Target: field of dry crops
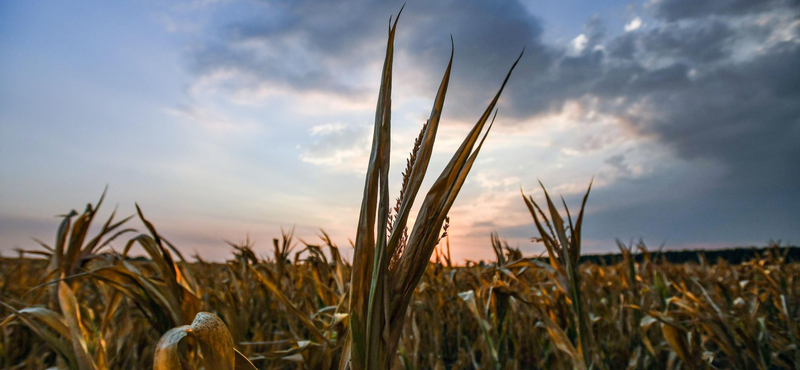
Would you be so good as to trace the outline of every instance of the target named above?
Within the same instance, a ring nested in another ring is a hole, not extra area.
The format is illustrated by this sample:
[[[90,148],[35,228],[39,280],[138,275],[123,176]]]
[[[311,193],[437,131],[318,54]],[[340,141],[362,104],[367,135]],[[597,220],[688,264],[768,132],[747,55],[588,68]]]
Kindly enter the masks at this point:
[[[608,266],[581,264],[576,269],[580,289],[576,297],[568,272],[562,270],[558,260],[527,258],[495,237],[491,239],[497,260],[482,265],[452,266],[447,256],[446,238],[414,291],[392,367],[396,369],[577,369],[591,367],[597,369],[793,369],[799,365],[797,297],[800,264],[784,262],[781,248],[765,249],[762,257],[739,265],[716,263],[672,264],[652,256],[642,244],[637,249],[622,247],[624,262]],[[4,369],[42,369],[50,367],[82,369],[151,369],[158,340],[171,328],[190,323],[197,312],[206,311],[219,316],[227,327],[234,346],[260,369],[336,369],[346,349],[350,264],[340,258],[339,248],[324,236],[318,246],[294,241],[290,232],[275,240],[273,256],[259,259],[248,245],[231,245],[232,258],[227,264],[188,262],[142,217],[150,232],[132,237],[121,254],[102,247],[117,236],[123,225],[109,221],[97,236],[85,235],[94,213],[92,208],[58,230],[57,244],[42,254],[48,259],[2,259],[0,293],[3,341],[0,345],[0,366]],[[125,258],[126,249],[134,242],[144,246],[152,260]],[[198,360],[197,341],[182,341],[183,361]],[[631,253],[644,253],[643,263],[635,263]],[[67,279],[54,281],[55,271],[64,272]],[[582,303],[576,312],[575,298]]]
[[[496,253],[495,262],[454,266],[449,257],[448,214],[497,115],[495,107],[512,71],[415,210],[417,217],[410,228],[407,224],[429,164],[449,82],[453,52],[427,120],[416,140],[403,175],[403,183],[394,208],[389,202],[388,177],[390,159],[392,62],[396,20],[390,29],[376,112],[373,140],[351,264],[342,259],[340,250],[324,233],[318,246],[294,241],[291,231],[274,240],[273,256],[259,258],[248,243],[231,245],[233,258],[225,264],[190,262],[137,210],[144,233],[128,228],[130,218],[107,221],[90,229],[102,201],[65,215],[52,244],[40,242],[42,248],[16,259],[0,259],[0,332],[0,366],[4,369],[63,369],[92,370],[121,369],[283,369],[362,370],[371,369],[800,369],[798,264],[786,262],[786,249],[774,246],[749,262],[733,265],[724,263],[672,264],[651,254],[644,245],[619,245],[624,260],[615,265],[580,264],[582,223],[588,190],[574,222],[564,203],[564,218],[545,191],[544,212],[531,196],[522,196],[532,216],[531,231],[546,248],[546,257],[525,256],[493,235],[489,243]],[[129,258],[133,245],[141,246],[148,258]]]

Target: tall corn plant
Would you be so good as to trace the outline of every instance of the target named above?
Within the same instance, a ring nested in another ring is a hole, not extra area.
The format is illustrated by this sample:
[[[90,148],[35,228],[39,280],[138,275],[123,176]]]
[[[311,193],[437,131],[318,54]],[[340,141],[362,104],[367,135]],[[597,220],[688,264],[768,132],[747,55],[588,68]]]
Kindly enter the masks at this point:
[[[591,187],[591,183],[583,199],[577,219],[574,225],[567,206],[562,197],[562,203],[567,213],[567,221],[566,225],[543,185],[540,181],[550,215],[550,221],[531,196],[522,195],[539,233],[541,241],[546,247],[550,263],[555,273],[557,280],[566,278],[566,288],[563,283],[557,285],[566,290],[571,304],[574,317],[574,328],[578,335],[577,353],[583,357],[584,362],[580,367],[589,367],[592,363],[591,345],[592,341],[587,322],[588,316],[584,309],[584,303],[581,291],[578,267],[581,247],[581,232],[584,209]],[[560,336],[552,338],[557,342],[564,336]]]
[[[54,309],[59,307],[59,301],[56,283],[59,279],[71,276],[83,270],[92,260],[96,258],[99,250],[107,246],[120,236],[126,233],[136,231],[131,228],[120,229],[120,227],[134,216],[130,216],[114,223],[116,210],[114,210],[99,232],[88,240],[90,228],[95,217],[106,196],[108,188],[106,187],[96,205],[87,204],[84,212],[80,214],[74,209],[64,215],[57,232],[55,242],[52,247],[37,239],[33,239],[43,247],[46,251],[29,251],[28,253],[41,255],[47,258],[49,262],[45,279],[50,282],[50,299],[49,306]],[[70,288],[76,288],[71,281]]]
[[[391,368],[402,332],[407,309],[414,290],[423,275],[433,251],[440,238],[439,234],[446,217],[472,166],[492,125],[490,122],[485,135],[478,140],[519,58],[515,61],[495,96],[424,198],[412,230],[407,234],[406,224],[429,164],[447,90],[451,71],[453,51],[436,95],[430,116],[421,133],[404,176],[404,186],[394,209],[395,213],[390,219],[388,177],[390,157],[391,100],[393,48],[397,18],[390,27],[376,111],[373,137],[356,237],[350,293],[350,349],[339,366],[343,369],[362,370]]]

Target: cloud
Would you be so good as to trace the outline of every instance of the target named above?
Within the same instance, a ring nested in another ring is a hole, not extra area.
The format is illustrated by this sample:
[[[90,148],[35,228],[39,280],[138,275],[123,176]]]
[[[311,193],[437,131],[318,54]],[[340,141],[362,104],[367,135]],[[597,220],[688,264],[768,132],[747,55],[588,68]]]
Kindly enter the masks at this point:
[[[570,46],[575,54],[579,54],[585,49],[588,42],[588,38],[585,34],[581,34],[576,37],[570,42]]]
[[[520,178],[515,176],[511,176],[502,178],[497,178],[489,176],[485,173],[478,173],[474,175],[475,179],[480,186],[487,189],[491,189],[501,187],[518,186],[520,183]]]
[[[634,31],[640,28],[643,24],[643,23],[640,17],[635,17],[634,19],[629,22],[629,23],[625,24],[624,29],[625,32],[629,32]]]
[[[791,143],[800,140],[800,75],[796,67],[800,62],[800,38],[792,23],[773,23],[774,28],[760,34],[747,27],[769,27],[765,24],[748,23],[763,17],[751,14],[748,19],[716,17],[683,24],[668,23],[656,25],[649,32],[627,33],[605,42],[610,45],[608,52],[585,48],[578,56],[562,55],[542,79],[528,79],[511,87],[512,113],[522,117],[560,111],[567,100],[585,104],[587,96],[596,98],[596,111],[619,118],[619,122],[641,135],[654,136],[682,160],[711,159],[728,170],[730,180],[736,179],[737,185],[721,184],[724,189],[764,187],[787,190],[798,177],[790,164],[800,161],[800,149]],[[733,55],[734,47],[755,39],[765,46],[747,55]],[[774,42],[774,33],[786,34],[786,28],[796,31],[787,41]],[[775,176],[783,179],[781,184],[768,184]],[[787,7],[786,12],[798,12]]]
[[[258,2],[249,7],[250,17],[225,22],[213,35],[192,48],[186,55],[190,69],[199,80],[215,75],[214,86],[229,96],[253,95],[265,90],[324,93],[342,98],[361,101],[374,99],[375,81],[380,72],[389,16],[400,9],[394,4],[357,0],[349,0],[338,4],[298,2],[274,3]],[[433,95],[441,79],[450,51],[449,33],[453,35],[456,45],[456,54],[448,103],[446,114],[461,118],[475,119],[481,112],[478,107],[487,103],[506,71],[523,47],[527,47],[525,62],[532,68],[542,68],[550,62],[552,51],[541,43],[542,29],[539,18],[533,17],[519,1],[498,3],[474,0],[463,2],[423,2],[410,5],[405,9],[399,24],[395,68],[396,85],[407,84],[412,93]]]
[[[368,161],[371,137],[368,125],[349,125],[337,122],[314,126],[308,130],[313,139],[310,145],[300,146],[300,159],[304,162],[313,164],[324,168],[328,170],[361,173],[364,165]]]
[[[670,58],[674,60],[686,60],[699,63],[713,62],[729,56],[731,52],[730,46],[735,36],[733,29],[726,22],[719,20],[712,20],[708,22],[694,23],[690,26],[680,26],[673,24],[668,24],[649,32],[642,36],[641,43],[645,50],[652,55],[661,58]]]
[[[682,63],[641,74],[622,89],[630,92],[627,102],[614,108],[642,132],[653,134],[673,148],[678,156],[684,158],[711,158],[730,168],[737,175],[751,174],[740,181],[759,181],[773,176],[791,173],[786,166],[798,158],[798,149],[790,143],[798,139],[800,119],[800,85],[796,81],[800,76],[794,67],[800,62],[800,47],[796,45],[782,45],[777,50],[745,63],[729,64],[701,73],[693,79],[689,78],[690,68]]]
[[[772,9],[787,9],[791,11],[795,11],[798,5],[797,1],[789,0],[762,0],[758,1],[746,0],[722,0],[704,1],[682,0],[651,0],[648,5],[652,8],[653,12],[657,17],[662,18],[668,21],[675,21],[687,19],[695,19],[716,16],[732,16],[757,13]]]
[[[343,123],[339,122],[334,122],[336,123],[332,123],[317,125],[308,130],[311,136],[325,136],[337,133],[346,129],[347,129],[347,125]]]
[[[624,176],[630,176],[633,172],[627,163],[625,163],[625,158],[624,154],[617,154],[606,159],[604,162],[612,167],[619,173]]]

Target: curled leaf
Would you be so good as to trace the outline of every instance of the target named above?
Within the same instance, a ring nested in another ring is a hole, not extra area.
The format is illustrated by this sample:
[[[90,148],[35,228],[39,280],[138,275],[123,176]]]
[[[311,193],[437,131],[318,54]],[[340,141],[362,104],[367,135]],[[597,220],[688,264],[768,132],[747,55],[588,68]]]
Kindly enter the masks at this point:
[[[203,357],[204,367],[208,369],[222,370],[255,369],[252,363],[243,355],[234,349],[232,337],[223,321],[214,314],[206,312],[199,312],[191,325],[187,325],[171,329],[160,339],[157,345],[154,358],[154,370],[183,369],[179,348],[182,339],[188,336],[192,337],[198,344]]]

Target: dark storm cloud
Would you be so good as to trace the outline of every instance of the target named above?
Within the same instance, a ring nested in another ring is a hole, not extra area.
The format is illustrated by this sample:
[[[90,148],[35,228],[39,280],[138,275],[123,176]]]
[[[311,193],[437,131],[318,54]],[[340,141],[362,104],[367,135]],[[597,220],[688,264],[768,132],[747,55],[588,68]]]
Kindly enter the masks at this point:
[[[795,42],[777,44],[768,52],[741,63],[730,63],[700,72],[690,78],[694,67],[680,63],[652,70],[628,67],[609,68],[590,91],[605,100],[601,108],[622,117],[642,134],[653,135],[673,149],[677,156],[686,160],[711,159],[724,166],[730,172],[728,188],[767,186],[774,189],[797,189],[798,172],[793,169],[800,160],[800,109],[800,74],[796,66],[800,65],[800,46]],[[616,103],[616,98],[624,98],[624,103]]]
[[[673,145],[680,155],[690,158],[708,156],[729,162],[747,164],[760,161],[777,163],[784,158],[797,157],[798,127],[800,123],[800,78],[797,67],[800,63],[800,48],[797,44],[777,45],[777,50],[744,63],[722,67],[703,74],[687,83],[685,67],[675,67],[676,71],[663,75],[662,84],[675,84],[673,89],[655,90],[650,86],[632,85],[632,89],[647,94],[648,101],[658,113],[658,117],[642,123],[644,130],[658,133],[663,140]]]
[[[712,62],[730,55],[730,40],[735,36],[733,30],[725,22],[714,19],[709,22],[696,23],[690,27],[682,27],[672,24],[659,28],[645,34],[642,38],[641,42],[647,52],[653,53],[663,57],[671,57],[681,59],[687,59],[693,62]]]
[[[588,96],[598,98],[597,110],[623,118],[633,129],[644,135],[655,136],[684,160],[711,159],[726,168],[731,182],[720,187],[727,189],[753,188],[757,186],[798,191],[796,184],[800,176],[793,168],[800,158],[800,96],[800,44],[796,28],[779,23],[773,27],[786,27],[782,32],[795,32],[789,41],[771,42],[776,30],[754,34],[750,32],[755,26],[741,25],[738,30],[733,27],[734,20],[715,17],[704,21],[680,25],[668,23],[649,30],[627,33],[606,42],[608,49],[592,50],[587,47],[579,56],[561,56],[543,79],[529,79],[512,86],[510,94],[514,102],[512,113],[522,117],[539,114],[544,110],[559,110],[565,100],[579,101]],[[748,41],[758,45],[759,50],[737,58],[731,55],[736,42],[745,49]]]
[[[408,13],[408,34],[399,36],[400,44],[411,59],[408,63],[415,69],[424,71],[429,78],[417,81],[420,85],[418,90],[429,96],[435,90],[441,79],[451,41],[444,35],[451,32],[455,40],[455,57],[445,115],[469,121],[476,119],[496,91],[509,67],[522,49],[526,48],[525,55],[515,74],[520,75],[549,69],[561,52],[542,43],[541,37],[542,33],[541,21],[516,1],[493,2],[489,1],[471,1],[467,2],[431,2],[410,4],[415,7],[425,4],[417,13]],[[413,18],[423,14],[440,14],[429,21],[417,21]]]
[[[654,15],[669,21],[675,21],[685,19],[694,19],[717,15],[718,16],[727,16],[749,14],[772,9],[797,7],[800,2],[793,0],[720,0],[706,1],[684,0],[658,0],[651,3],[653,7]]]
[[[254,16],[246,21],[238,20],[222,28],[217,39],[211,40],[191,53],[191,69],[200,76],[222,71],[233,71],[249,76],[249,84],[269,84],[303,91],[318,90],[345,95],[366,91],[364,86],[350,77],[382,58],[389,18],[399,10],[399,4],[356,0],[342,2],[300,2],[268,3],[263,7],[256,7]],[[464,89],[451,89],[449,101],[458,101],[465,106],[484,103],[499,84],[505,71],[523,47],[528,46],[528,63],[543,68],[551,61],[550,50],[539,41],[542,31],[539,20],[531,15],[519,2],[460,1],[416,2],[405,9],[398,28],[396,68],[408,68],[430,77],[413,81],[415,88],[426,93],[435,92],[446,64],[450,48],[449,33],[456,39],[456,57],[452,80]],[[239,81],[222,86],[232,90],[255,88]]]
[[[190,67],[196,75],[207,76],[219,72],[241,74],[244,78],[225,81],[221,87],[231,92],[249,91],[260,87],[285,88],[297,91],[321,91],[347,96],[354,96],[364,92],[361,87],[343,76],[363,67],[377,55],[381,55],[380,46],[384,40],[389,14],[398,12],[396,7],[374,3],[356,4],[352,6],[340,6],[333,2],[257,2],[248,9],[248,17],[224,24],[218,31],[216,36],[190,52]],[[384,14],[388,16],[376,18],[375,14]]]
[[[636,33],[625,33],[625,34],[612,40],[609,44],[608,50],[609,50],[610,57],[618,59],[633,60],[637,47],[637,42],[639,38]]]
[[[624,177],[628,177],[633,173],[630,167],[625,161],[625,154],[619,154],[607,158],[604,162],[614,168],[618,173],[620,175]]]

